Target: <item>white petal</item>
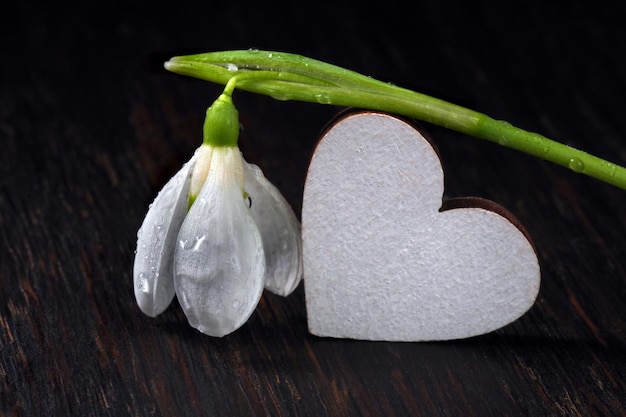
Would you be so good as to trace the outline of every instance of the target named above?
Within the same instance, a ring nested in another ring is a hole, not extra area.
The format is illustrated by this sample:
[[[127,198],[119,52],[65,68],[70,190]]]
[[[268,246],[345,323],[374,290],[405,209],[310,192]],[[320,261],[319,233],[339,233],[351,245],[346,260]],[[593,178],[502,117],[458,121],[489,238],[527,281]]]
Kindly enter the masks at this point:
[[[195,155],[166,184],[150,206],[139,232],[133,272],[135,297],[139,307],[147,316],[154,317],[163,312],[169,305],[174,297],[173,272],[173,258],[178,232],[186,214],[187,204],[187,197],[192,169],[196,159]]]
[[[205,334],[220,337],[230,333],[245,323],[256,307],[263,291],[265,264],[261,237],[248,209],[242,193],[242,160],[237,148],[215,148],[206,182],[184,221],[179,234],[174,264],[176,294],[190,324]]]
[[[262,237],[266,262],[265,288],[278,295],[287,296],[299,285],[303,273],[302,256],[302,249],[300,225],[293,211],[278,189],[265,178],[261,170],[255,165],[244,162],[245,189],[251,199],[251,211]]]
[[[197,159],[192,171],[190,188],[189,192],[191,197],[194,199],[198,196],[201,189],[205,181],[209,171],[212,154],[214,147],[204,144],[196,150],[195,155]]]

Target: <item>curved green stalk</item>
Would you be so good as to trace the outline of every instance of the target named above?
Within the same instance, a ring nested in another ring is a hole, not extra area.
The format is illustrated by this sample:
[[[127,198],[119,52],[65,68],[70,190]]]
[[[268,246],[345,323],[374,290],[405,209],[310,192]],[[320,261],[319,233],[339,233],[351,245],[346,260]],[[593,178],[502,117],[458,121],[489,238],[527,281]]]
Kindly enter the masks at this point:
[[[513,126],[506,122],[494,119],[484,114],[432,97],[377,80],[334,65],[293,54],[250,50],[216,52],[176,57],[165,63],[165,67],[173,72],[227,85],[231,92],[235,88],[270,96],[280,100],[294,100],[374,110],[403,115],[444,127],[533,155],[624,189],[626,189],[626,168],[617,165],[534,133]]]

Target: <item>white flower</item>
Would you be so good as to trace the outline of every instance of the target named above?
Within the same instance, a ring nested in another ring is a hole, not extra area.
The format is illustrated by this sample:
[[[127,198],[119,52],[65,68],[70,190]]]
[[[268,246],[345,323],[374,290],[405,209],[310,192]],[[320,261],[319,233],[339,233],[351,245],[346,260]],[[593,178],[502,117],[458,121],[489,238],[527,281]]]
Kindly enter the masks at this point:
[[[296,288],[302,276],[302,263],[300,227],[293,211],[277,189],[265,178],[259,168],[245,162],[232,138],[225,142],[221,139],[207,140],[207,136],[224,135],[223,130],[211,128],[207,134],[207,124],[222,123],[223,116],[212,118],[210,112],[222,97],[207,112],[205,142],[182,168],[164,187],[151,205],[139,232],[134,268],[134,289],[137,302],[141,310],[152,318],[164,311],[176,295],[191,325],[206,334],[220,337],[230,333],[244,324],[257,306],[264,287],[277,294],[286,296]]]

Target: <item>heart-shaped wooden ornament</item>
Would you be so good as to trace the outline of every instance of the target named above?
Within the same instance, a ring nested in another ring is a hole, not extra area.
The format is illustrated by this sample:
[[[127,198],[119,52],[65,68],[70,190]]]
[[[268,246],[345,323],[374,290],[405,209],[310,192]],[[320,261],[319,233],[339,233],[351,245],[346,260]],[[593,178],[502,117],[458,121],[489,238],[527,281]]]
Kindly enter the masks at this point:
[[[387,114],[365,112],[346,116],[332,126],[322,137],[314,153],[305,182],[302,215],[305,293],[309,331],[318,336],[372,340],[407,341],[450,340],[485,334],[509,324],[521,316],[534,304],[540,285],[540,271],[533,245],[510,214],[492,201],[469,207],[442,209],[443,173],[439,157],[429,142],[410,124]]]

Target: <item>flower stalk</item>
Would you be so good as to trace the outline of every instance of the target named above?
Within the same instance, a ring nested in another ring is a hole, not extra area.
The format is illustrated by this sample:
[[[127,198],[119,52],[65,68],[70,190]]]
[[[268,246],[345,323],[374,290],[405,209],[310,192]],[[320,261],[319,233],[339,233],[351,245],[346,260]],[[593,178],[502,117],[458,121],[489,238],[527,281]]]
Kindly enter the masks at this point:
[[[406,116],[454,130],[478,138],[487,140],[546,160],[626,190],[626,168],[550,139],[544,136],[515,127],[504,121],[494,119],[482,113],[423,94],[380,81],[352,71],[320,61],[293,54],[263,51],[252,49],[246,50],[217,52],[175,57],[165,63],[165,68],[176,73],[226,85],[226,90],[231,92],[235,88],[269,96],[281,100],[292,100],[376,110]]]

